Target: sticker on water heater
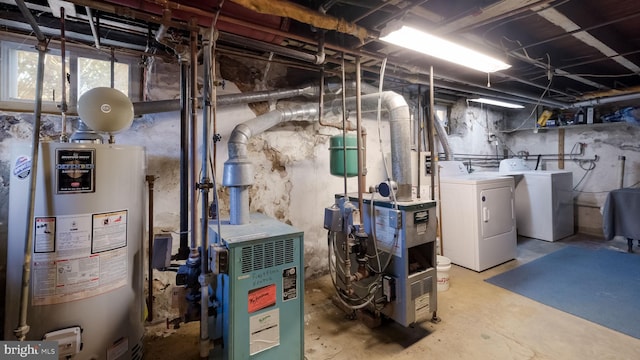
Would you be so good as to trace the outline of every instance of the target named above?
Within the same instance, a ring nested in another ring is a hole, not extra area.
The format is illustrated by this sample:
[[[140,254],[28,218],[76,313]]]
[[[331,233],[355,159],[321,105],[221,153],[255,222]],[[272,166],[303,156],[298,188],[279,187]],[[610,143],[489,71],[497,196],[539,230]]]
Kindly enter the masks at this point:
[[[57,193],[62,194],[81,193],[94,192],[95,170],[95,150],[91,149],[57,149],[56,154]]]
[[[31,158],[29,156],[21,155],[16,160],[13,172],[14,176],[21,180],[26,178],[30,175],[32,164]]]
[[[55,251],[56,217],[35,217],[34,246],[34,253],[50,253]]]
[[[282,293],[283,301],[286,301],[296,299],[298,294],[297,289],[297,274],[296,267],[291,267],[283,270],[283,278]]]

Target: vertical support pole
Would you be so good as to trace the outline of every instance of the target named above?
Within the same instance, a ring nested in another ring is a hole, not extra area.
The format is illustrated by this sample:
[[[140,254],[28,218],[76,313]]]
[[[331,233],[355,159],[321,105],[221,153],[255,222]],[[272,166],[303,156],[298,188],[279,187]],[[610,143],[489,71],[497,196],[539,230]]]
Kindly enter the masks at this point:
[[[565,168],[564,161],[565,135],[565,129],[562,128],[558,130],[558,169],[562,170],[563,169]]]

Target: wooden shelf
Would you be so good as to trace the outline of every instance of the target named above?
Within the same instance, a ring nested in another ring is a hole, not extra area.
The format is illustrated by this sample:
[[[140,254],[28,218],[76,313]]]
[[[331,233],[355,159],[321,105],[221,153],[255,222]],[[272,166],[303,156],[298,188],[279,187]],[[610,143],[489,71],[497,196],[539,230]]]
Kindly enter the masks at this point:
[[[607,127],[624,125],[629,126],[638,126],[631,123],[622,121],[623,122],[610,122],[602,123],[584,124],[580,124],[557,126],[546,127],[534,128],[523,128],[515,130],[511,129],[500,130],[501,133],[507,133],[523,131],[533,131],[537,130],[543,132],[548,130],[567,129],[575,129],[598,128],[603,128]]]

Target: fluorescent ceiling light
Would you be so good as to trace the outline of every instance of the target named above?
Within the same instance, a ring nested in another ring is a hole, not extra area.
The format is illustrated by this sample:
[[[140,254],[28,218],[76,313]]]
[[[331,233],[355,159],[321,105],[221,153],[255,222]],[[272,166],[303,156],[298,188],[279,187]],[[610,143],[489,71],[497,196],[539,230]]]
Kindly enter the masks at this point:
[[[483,98],[478,98],[474,99],[468,99],[468,101],[476,102],[498,106],[514,109],[520,109],[524,108],[524,106],[517,104],[495,100]]]
[[[393,22],[382,30],[379,39],[386,42],[416,51],[480,71],[488,73],[494,72],[506,69],[512,67],[509,64],[476,51],[462,46],[416,29],[396,22]]]

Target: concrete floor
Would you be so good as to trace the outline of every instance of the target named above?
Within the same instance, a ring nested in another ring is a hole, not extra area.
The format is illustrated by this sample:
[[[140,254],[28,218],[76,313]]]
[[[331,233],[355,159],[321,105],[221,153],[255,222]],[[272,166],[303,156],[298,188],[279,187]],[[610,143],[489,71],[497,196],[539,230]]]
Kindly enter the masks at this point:
[[[610,242],[586,236],[573,236],[563,241],[553,243],[523,238],[519,240],[517,259],[480,273],[453,265],[450,274],[451,288],[438,294],[438,315],[441,319],[440,323],[423,322],[409,329],[390,322],[372,330],[357,320],[350,320],[330,301],[333,291],[330,278],[326,276],[305,282],[305,356],[309,360],[348,359],[452,359],[565,359],[640,359],[640,340],[609,329],[547,306],[485,282],[486,279],[568,245],[594,247],[607,247],[626,252],[626,240],[615,240]],[[198,323],[184,326],[168,336],[147,336],[145,342],[146,359],[197,359]],[[640,311],[631,303],[628,311]],[[638,253],[629,255],[640,261]]]

